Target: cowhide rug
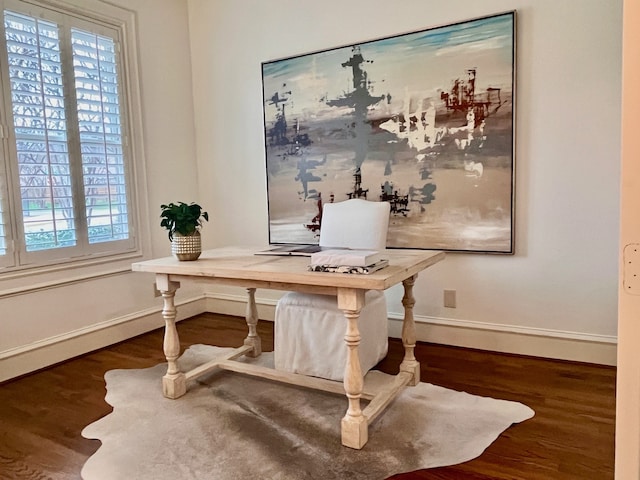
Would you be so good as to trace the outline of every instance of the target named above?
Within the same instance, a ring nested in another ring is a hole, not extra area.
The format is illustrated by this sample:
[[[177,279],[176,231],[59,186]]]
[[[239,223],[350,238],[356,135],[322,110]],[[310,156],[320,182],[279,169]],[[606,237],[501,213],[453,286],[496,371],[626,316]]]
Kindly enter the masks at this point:
[[[346,397],[288,385],[225,371],[214,372],[190,385],[186,395],[176,400],[163,398],[160,380],[166,370],[166,364],[146,369],[114,370],[106,373],[107,392],[106,401],[115,408],[112,413],[86,427],[82,433],[85,438],[101,440],[102,445],[83,467],[81,476],[86,480],[104,480],[271,479],[275,480],[334,479],[372,480],[385,478],[398,473],[465,462],[478,456],[509,426],[533,417],[534,411],[520,403],[476,396],[425,383],[406,388],[401,394],[369,428],[369,441],[361,451],[343,447],[340,442],[340,421],[347,408]],[[190,369],[229,349],[198,345],[188,349],[180,359],[183,369]],[[372,370],[367,376],[367,382],[380,381],[386,374]],[[266,353],[254,360],[261,364],[272,364],[272,354]]]

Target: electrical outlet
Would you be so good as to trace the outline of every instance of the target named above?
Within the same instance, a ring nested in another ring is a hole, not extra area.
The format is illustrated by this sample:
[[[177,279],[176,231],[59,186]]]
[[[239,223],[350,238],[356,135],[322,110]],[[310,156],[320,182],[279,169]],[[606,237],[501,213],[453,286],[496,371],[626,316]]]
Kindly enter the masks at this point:
[[[444,290],[444,307],[449,308],[456,308],[456,290]]]
[[[154,297],[159,297],[161,296],[161,292],[158,290],[157,285],[154,281],[153,286]]]

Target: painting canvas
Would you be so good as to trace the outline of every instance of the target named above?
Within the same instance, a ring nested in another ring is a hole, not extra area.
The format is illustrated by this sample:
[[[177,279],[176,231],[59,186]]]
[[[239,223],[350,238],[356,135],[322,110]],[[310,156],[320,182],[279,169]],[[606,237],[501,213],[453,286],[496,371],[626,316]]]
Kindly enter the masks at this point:
[[[323,204],[357,198],[391,203],[388,247],[513,254],[515,11],[429,29],[262,63],[264,122],[270,243],[318,243]]]

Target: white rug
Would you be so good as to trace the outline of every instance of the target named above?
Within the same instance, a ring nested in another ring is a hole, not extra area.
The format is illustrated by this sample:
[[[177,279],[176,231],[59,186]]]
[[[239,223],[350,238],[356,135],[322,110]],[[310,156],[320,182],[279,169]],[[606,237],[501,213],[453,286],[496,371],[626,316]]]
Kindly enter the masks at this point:
[[[148,369],[114,370],[106,373],[107,390],[106,401],[115,408],[112,413],[85,428],[81,434],[86,438],[102,440],[102,445],[83,467],[81,476],[86,480],[102,480],[271,479],[275,480],[332,479],[378,480],[398,473],[465,462],[478,456],[510,425],[532,418],[534,411],[519,403],[475,396],[424,383],[406,388],[369,429],[369,441],[362,450],[354,450],[340,445],[340,421],[346,410],[347,402],[345,397],[283,384],[223,371],[216,372],[190,386],[186,395],[174,401],[164,398],[161,391],[161,378],[167,369],[165,364]],[[184,367],[191,368],[228,349],[196,345],[188,349],[180,360]],[[256,360],[263,365],[272,362],[272,354],[266,353]],[[375,381],[386,374],[374,371],[367,374],[367,381]]]

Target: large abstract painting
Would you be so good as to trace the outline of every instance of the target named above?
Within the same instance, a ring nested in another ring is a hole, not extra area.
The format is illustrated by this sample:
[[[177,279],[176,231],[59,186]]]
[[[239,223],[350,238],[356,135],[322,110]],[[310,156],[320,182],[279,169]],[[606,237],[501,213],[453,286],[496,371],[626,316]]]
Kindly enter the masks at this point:
[[[317,243],[323,204],[355,198],[391,203],[388,247],[513,254],[515,11],[420,31],[262,63],[269,226],[270,243]]]

